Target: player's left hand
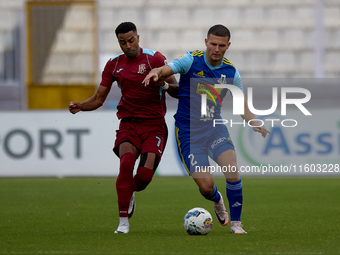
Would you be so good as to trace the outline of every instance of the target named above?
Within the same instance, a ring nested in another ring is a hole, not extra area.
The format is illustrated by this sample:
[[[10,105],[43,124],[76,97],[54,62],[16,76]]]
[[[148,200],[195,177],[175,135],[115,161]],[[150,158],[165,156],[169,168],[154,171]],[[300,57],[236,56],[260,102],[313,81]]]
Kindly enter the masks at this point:
[[[256,132],[262,133],[261,134],[264,139],[265,138],[269,132],[270,135],[271,132],[267,130],[265,126],[263,125],[264,126],[254,127],[253,126],[253,130]]]

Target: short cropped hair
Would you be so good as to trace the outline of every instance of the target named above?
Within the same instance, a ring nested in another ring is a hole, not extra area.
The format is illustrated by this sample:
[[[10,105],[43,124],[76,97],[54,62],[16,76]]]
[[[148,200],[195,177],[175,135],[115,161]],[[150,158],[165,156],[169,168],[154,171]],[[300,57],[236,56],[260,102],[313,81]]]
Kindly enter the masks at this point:
[[[223,25],[219,24],[217,25],[215,25],[210,28],[207,34],[207,38],[209,38],[209,35],[213,34],[212,35],[224,37],[228,36],[229,40],[230,40],[231,35],[229,29]]]
[[[116,36],[118,37],[118,34],[121,33],[125,34],[126,33],[130,31],[132,31],[136,33],[137,33],[137,29],[134,23],[130,22],[122,22],[122,23],[118,25],[115,31]]]

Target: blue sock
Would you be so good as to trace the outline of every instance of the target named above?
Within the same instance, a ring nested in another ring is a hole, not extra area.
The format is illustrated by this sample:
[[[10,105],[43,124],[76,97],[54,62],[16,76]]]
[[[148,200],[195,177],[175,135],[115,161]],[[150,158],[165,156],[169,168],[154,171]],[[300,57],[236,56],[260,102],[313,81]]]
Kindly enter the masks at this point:
[[[242,181],[240,180],[236,182],[226,182],[226,190],[227,196],[229,203],[230,215],[231,221],[240,221],[242,208],[243,199],[242,190]]]
[[[214,189],[211,195],[206,195],[208,196],[203,195],[201,191],[199,190],[202,196],[209,200],[214,201],[212,202],[216,202],[220,201],[220,197],[221,198],[219,193],[218,193],[216,185],[215,184]]]

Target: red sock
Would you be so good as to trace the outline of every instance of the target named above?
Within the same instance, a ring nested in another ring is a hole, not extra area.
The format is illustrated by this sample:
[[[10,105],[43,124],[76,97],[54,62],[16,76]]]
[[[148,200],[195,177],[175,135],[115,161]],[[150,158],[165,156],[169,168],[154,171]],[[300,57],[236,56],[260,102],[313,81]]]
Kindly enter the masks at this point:
[[[124,154],[120,157],[120,169],[119,174],[117,178],[116,184],[116,188],[118,197],[119,215],[121,217],[128,217],[128,211],[130,200],[134,190],[133,175],[133,171],[136,158],[134,154],[129,152]]]
[[[144,190],[151,181],[155,172],[154,170],[144,167],[138,167],[137,172],[137,174],[133,177],[135,188],[134,186],[135,191],[139,191]]]

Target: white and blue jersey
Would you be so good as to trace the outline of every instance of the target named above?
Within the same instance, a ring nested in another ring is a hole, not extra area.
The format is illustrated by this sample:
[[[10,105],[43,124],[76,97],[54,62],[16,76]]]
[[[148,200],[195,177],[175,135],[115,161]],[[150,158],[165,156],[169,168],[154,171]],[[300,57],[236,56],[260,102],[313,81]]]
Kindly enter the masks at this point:
[[[191,173],[198,167],[210,166],[207,155],[217,162],[218,156],[223,152],[230,149],[234,149],[229,133],[225,125],[217,125],[213,128],[213,119],[221,119],[221,112],[222,102],[228,91],[226,88],[215,88],[215,84],[232,84],[238,87],[243,93],[243,87],[239,73],[232,63],[224,57],[220,66],[211,66],[207,61],[205,55],[205,51],[193,51],[179,57],[168,64],[175,73],[180,73],[179,89],[178,94],[178,109],[175,115],[176,136],[180,155],[183,163],[187,171]],[[206,113],[201,113],[202,94],[206,94],[207,102]]]

